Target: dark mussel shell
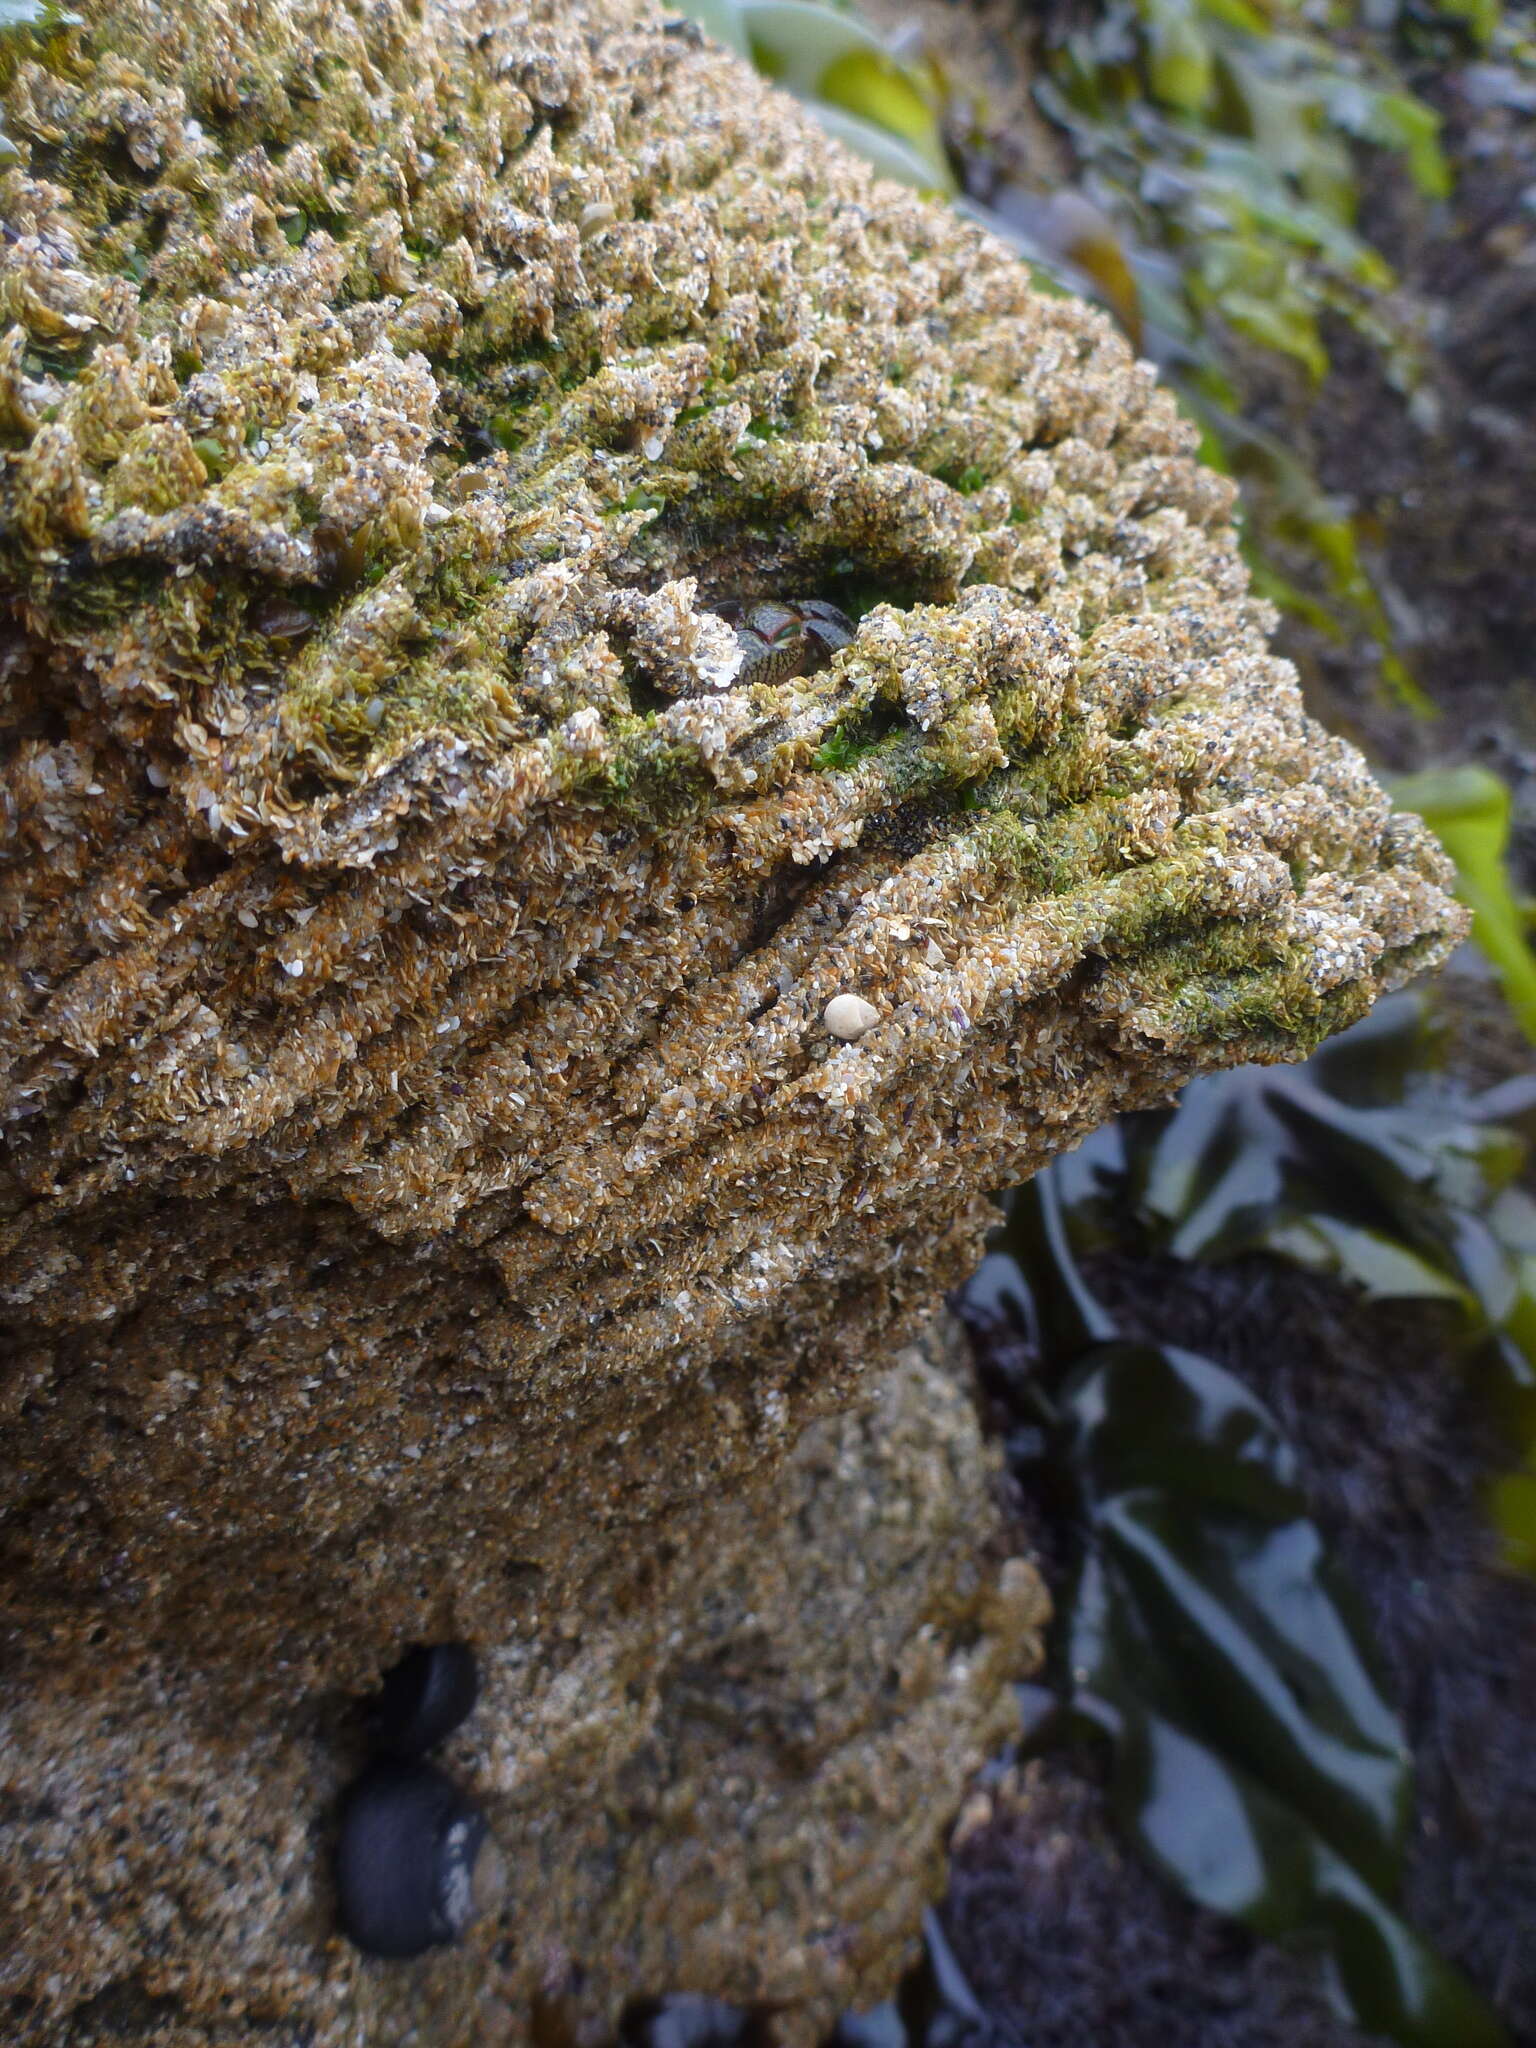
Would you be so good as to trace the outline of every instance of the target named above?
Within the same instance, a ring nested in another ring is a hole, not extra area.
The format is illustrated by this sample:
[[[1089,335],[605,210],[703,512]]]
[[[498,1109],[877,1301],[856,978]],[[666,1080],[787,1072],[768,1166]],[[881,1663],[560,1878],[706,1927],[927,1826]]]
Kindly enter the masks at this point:
[[[380,1690],[369,1706],[368,1735],[371,1746],[381,1755],[403,1758],[420,1756],[440,1743],[469,1716],[477,1702],[479,1681],[475,1658],[469,1646],[459,1641],[414,1647],[385,1674]]]
[[[354,1781],[345,1798],[336,1858],[338,1905],[343,1932],[359,1949],[379,1957],[407,1958],[458,1938],[473,1916],[477,1906],[476,1863],[487,1846],[488,1824],[479,1807],[448,1777],[427,1763],[386,1760],[373,1764]]]

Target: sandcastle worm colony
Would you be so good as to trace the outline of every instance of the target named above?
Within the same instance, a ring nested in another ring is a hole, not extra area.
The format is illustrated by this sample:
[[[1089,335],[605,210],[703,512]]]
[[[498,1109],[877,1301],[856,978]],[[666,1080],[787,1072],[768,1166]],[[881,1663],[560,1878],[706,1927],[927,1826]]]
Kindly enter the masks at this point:
[[[1229,486],[1194,460],[1194,433],[1100,314],[1034,291],[1021,265],[974,227],[874,178],[689,25],[633,4],[86,4],[0,36],[0,592],[4,596],[0,1018],[7,1619],[26,1655],[15,1712],[61,1715],[105,1646],[145,1648],[246,1727],[261,1659],[280,1655],[291,1696],[364,1686],[410,1641],[538,1642],[562,1619],[624,1629],[684,1564],[670,1535],[759,1490],[966,1273],[988,1224],[987,1198],[1112,1114],[1215,1064],[1292,1057],[1443,953],[1460,928],[1442,855],[1303,708],[1237,555]],[[1008,1662],[967,1661],[932,1797],[948,1797]],[[853,1946],[796,1950],[815,1983],[848,1994]],[[476,1727],[510,1714],[511,1667],[492,1662]],[[1023,1645],[1028,1607],[985,1594],[993,1625]]]

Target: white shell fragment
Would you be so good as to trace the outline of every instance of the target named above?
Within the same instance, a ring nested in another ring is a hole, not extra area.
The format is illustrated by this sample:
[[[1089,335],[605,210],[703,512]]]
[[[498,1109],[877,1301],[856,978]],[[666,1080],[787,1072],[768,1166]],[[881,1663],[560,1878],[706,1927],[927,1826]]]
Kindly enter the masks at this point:
[[[880,1013],[876,1007],[861,997],[844,992],[830,1000],[823,1011],[822,1023],[829,1034],[837,1038],[851,1042],[859,1040],[879,1021]]]

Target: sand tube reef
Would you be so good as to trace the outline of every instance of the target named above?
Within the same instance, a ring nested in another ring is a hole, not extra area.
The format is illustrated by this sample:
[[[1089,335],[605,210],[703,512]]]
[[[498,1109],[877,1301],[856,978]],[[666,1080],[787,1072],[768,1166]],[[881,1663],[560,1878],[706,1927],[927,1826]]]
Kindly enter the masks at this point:
[[[989,1196],[1102,1122],[1215,1065],[1293,1058],[1443,954],[1462,928],[1439,850],[1304,711],[1235,550],[1231,488],[1193,459],[1194,433],[1100,314],[1049,296],[985,233],[874,177],[688,23],[636,4],[87,5],[0,33],[0,572],[3,648],[0,1270],[7,1929],[0,1988],[18,2042],[341,2043],[602,2039],[626,1998],[674,1989],[780,2002],[788,2040],[890,1989],[965,1780],[1009,1726],[1008,1681],[1033,1667],[1045,1606],[1000,1505],[951,1346],[924,1326],[978,1255]],[[489,1813],[506,1883],[462,1941],[408,1966],[364,1962],[336,1933],[325,1859],[359,1696],[411,1641],[474,1642],[484,1697],[451,1754]]]

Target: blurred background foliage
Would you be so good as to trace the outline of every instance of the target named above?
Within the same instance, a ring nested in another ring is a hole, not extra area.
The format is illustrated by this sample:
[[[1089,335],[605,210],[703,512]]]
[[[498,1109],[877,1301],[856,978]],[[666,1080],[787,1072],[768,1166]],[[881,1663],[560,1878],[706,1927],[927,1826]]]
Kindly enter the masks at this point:
[[[1459,898],[1473,911],[1473,936],[1495,969],[1512,1010],[1526,1036],[1536,1043],[1536,961],[1527,937],[1530,909],[1518,899],[1508,866],[1512,805],[1508,787],[1489,771],[1466,763],[1392,779],[1393,796],[1402,807],[1424,815],[1457,865]]]

